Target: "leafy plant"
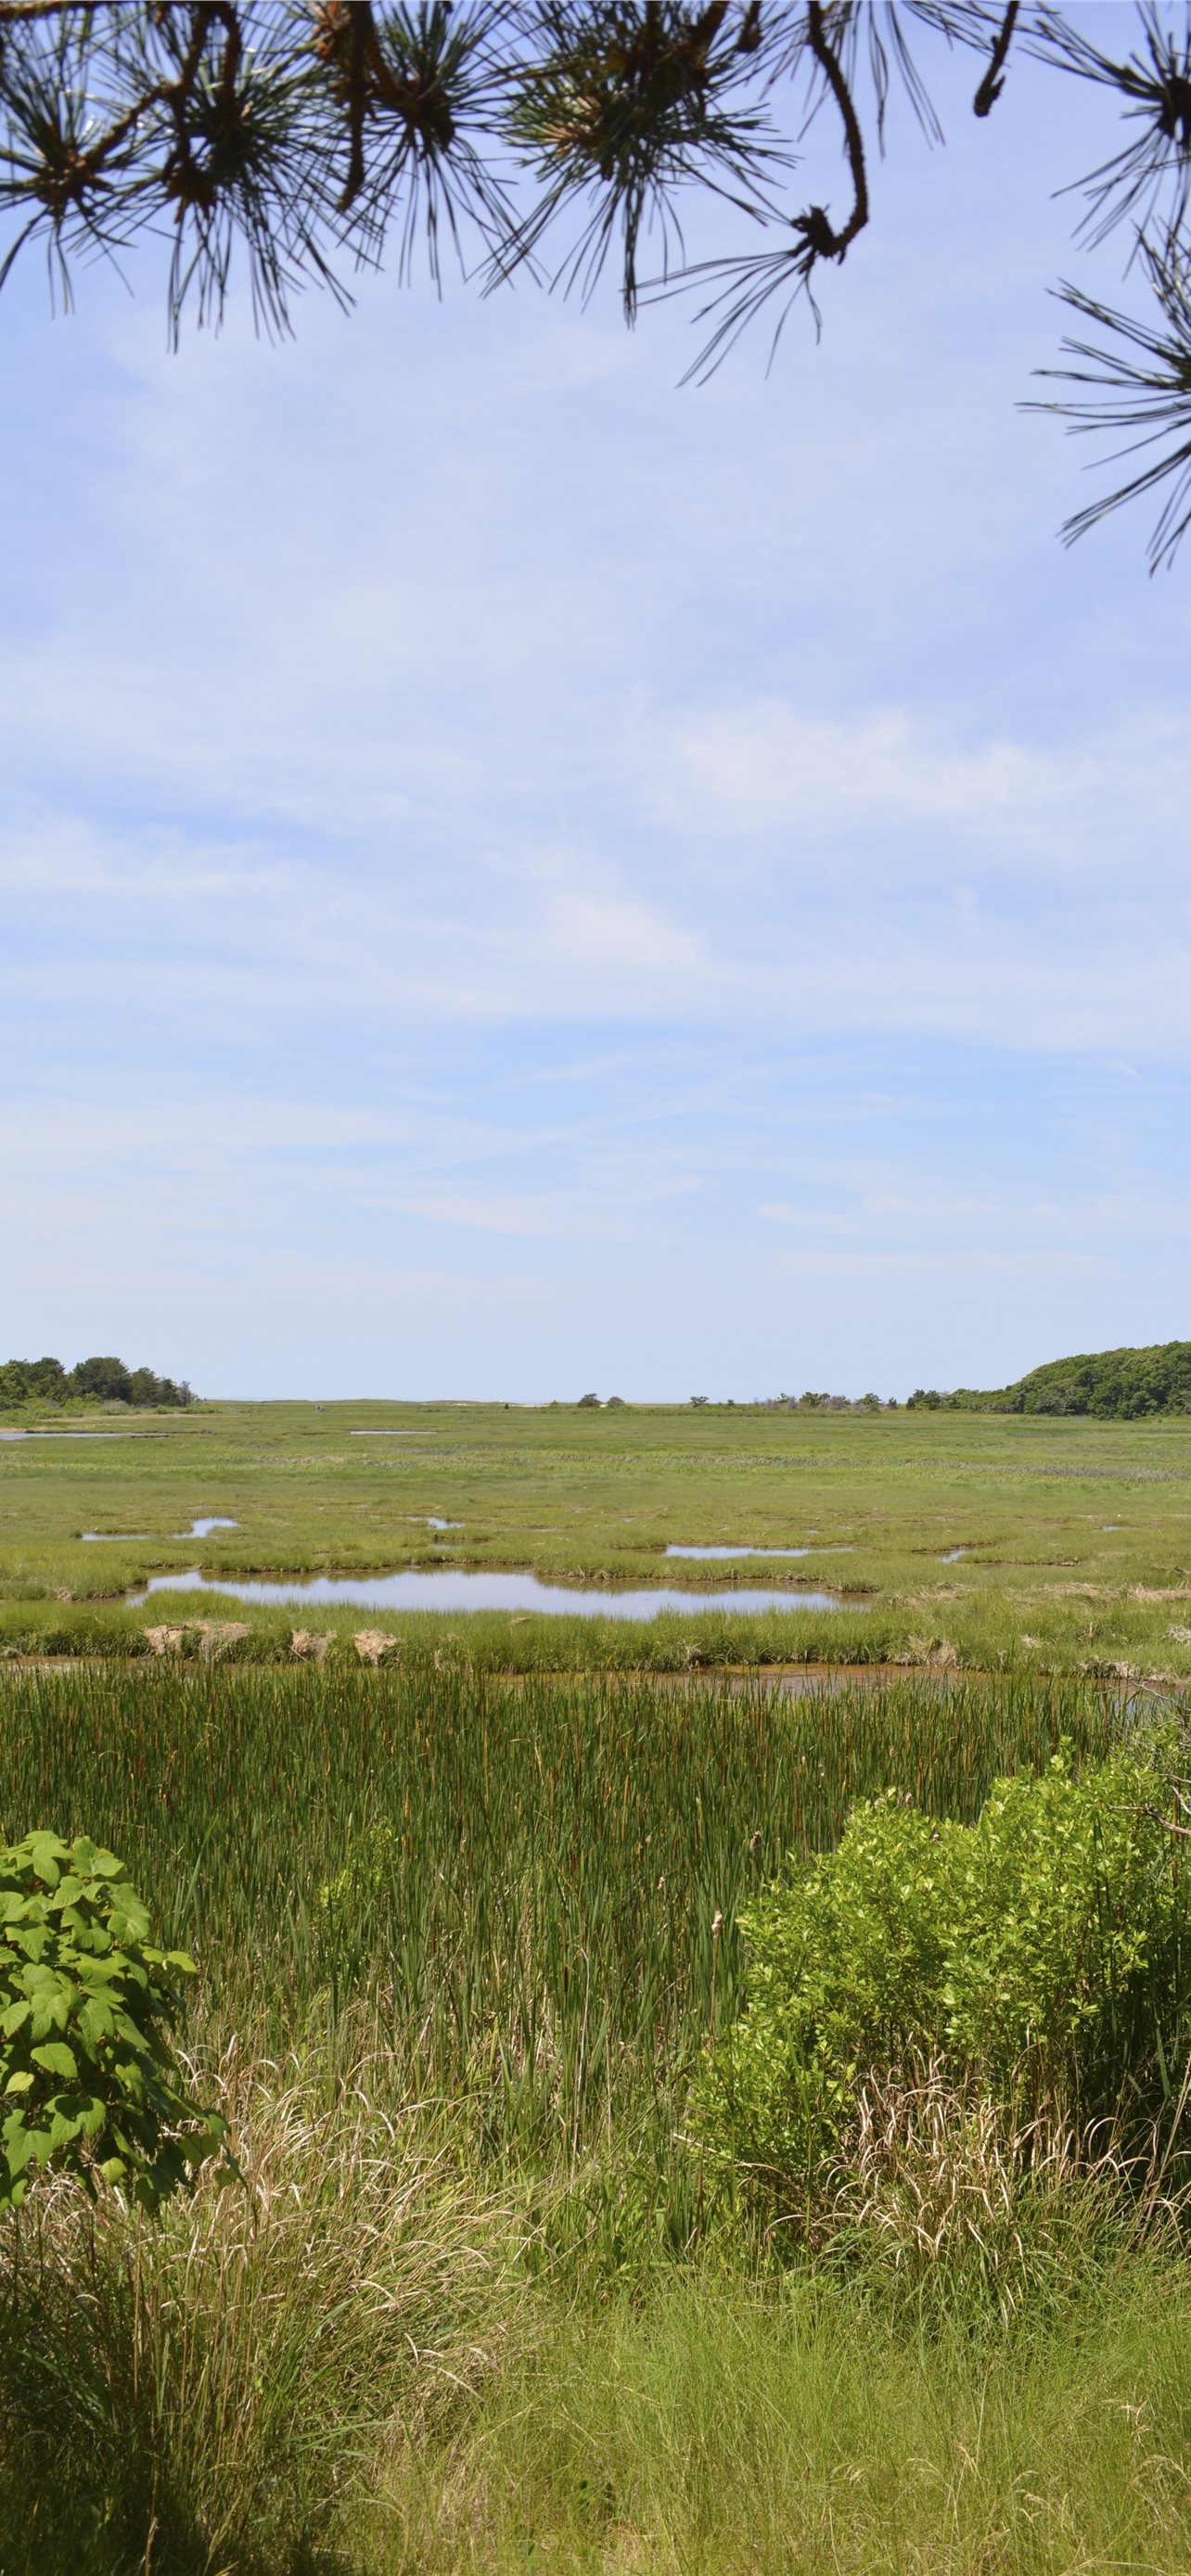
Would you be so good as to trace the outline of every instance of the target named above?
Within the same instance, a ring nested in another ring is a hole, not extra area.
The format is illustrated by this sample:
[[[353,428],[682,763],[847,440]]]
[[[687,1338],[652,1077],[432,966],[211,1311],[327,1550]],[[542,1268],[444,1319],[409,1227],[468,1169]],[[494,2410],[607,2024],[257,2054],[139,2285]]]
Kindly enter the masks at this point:
[[[741,1917],[749,1952],[747,2008],[707,2061],[698,2091],[711,2139],[786,2210],[819,2191],[867,2086],[890,2077],[909,2085],[928,2061],[959,2091],[975,2089],[1026,2121],[1052,2106],[1081,2121],[1122,2113],[1127,2121],[1155,2118],[1171,2095],[1171,2067],[1185,2051],[1191,2003],[1191,1926],[1159,1770],[1132,1751],[1119,1751],[1080,1774],[1065,1749],[1042,1772],[996,1781],[975,1825],[936,1820],[894,1790],[855,1808],[836,1851],[819,1856]]]
[[[121,2187],[138,2204],[153,2210],[183,2184],[226,2139],[226,2123],[188,2098],[169,2040],[181,2002],[179,1980],[196,1972],[188,1955],[149,1945],[149,1915],[115,1855],[80,1836],[69,1846],[51,1832],[38,1832],[0,1851],[0,2205],[19,2206],[38,2168],[74,2173],[93,2196],[97,2178]]]

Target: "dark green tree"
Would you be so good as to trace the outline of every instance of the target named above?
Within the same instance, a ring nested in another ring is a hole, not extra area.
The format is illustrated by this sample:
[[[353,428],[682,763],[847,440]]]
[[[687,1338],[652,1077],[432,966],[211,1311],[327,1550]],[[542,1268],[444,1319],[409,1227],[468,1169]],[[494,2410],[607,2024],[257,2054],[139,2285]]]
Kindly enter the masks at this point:
[[[86,1396],[92,1396],[105,1401],[131,1402],[132,1398],[132,1383],[131,1374],[121,1359],[113,1356],[94,1356],[77,1363],[71,1374],[71,1391]]]
[[[447,249],[488,288],[521,271],[587,294],[613,259],[629,319],[643,296],[691,291],[705,336],[692,375],[712,370],[751,323],[766,321],[774,344],[793,305],[804,298],[817,323],[821,274],[843,262],[872,219],[870,169],[885,144],[889,96],[900,86],[928,136],[941,135],[928,84],[930,53],[945,45],[972,52],[974,117],[985,120],[1027,62],[1109,92],[1121,103],[1121,147],[1083,177],[1056,170],[1080,206],[1076,237],[1093,246],[1117,230],[1150,310],[1140,319],[1064,285],[1082,336],[1064,342],[1063,391],[1040,406],[1125,444],[1126,473],[1066,525],[1072,538],[1126,500],[1152,493],[1160,504],[1150,559],[1169,562],[1191,519],[1191,17],[1186,0],[1141,0],[1134,49],[1118,54],[1098,41],[1097,11],[1071,18],[1042,0],[480,0],[197,0],[197,5],[79,5],[79,0],[0,0],[0,208],[11,228],[0,284],[23,248],[40,243],[64,303],[80,258],[118,255],[144,233],[164,243],[172,331],[187,309],[217,325],[239,253],[258,324],[286,331],[296,290],[313,281],[349,302],[348,275],[391,252],[404,278],[421,250],[436,281]],[[805,203],[799,192],[797,143],[820,115],[834,120],[845,166],[843,204]],[[684,191],[710,197],[750,246],[688,264],[679,221]]]
[[[20,1403],[35,1397],[45,1400],[61,1400],[71,1392],[67,1373],[60,1361],[52,1357],[44,1357],[36,1361],[14,1359],[0,1365],[0,1403]]]
[[[0,1364],[0,1405],[18,1405],[36,1399],[60,1402],[72,1396],[139,1406],[185,1407],[195,1400],[188,1382],[159,1376],[145,1366],[130,1371],[121,1359],[113,1356],[94,1356],[79,1362],[69,1373],[57,1358],[44,1358],[35,1362],[15,1359]]]

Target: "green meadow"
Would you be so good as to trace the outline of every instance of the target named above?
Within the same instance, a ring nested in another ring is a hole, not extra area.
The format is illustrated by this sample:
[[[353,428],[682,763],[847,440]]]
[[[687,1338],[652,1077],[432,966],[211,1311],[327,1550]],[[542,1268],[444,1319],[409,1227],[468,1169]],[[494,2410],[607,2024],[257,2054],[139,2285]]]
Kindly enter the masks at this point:
[[[1131,1423],[929,1412],[776,1412],[757,1407],[516,1408],[507,1406],[207,1403],[185,1412],[131,1414],[76,1407],[39,1423],[117,1433],[106,1440],[0,1440],[0,1649],[19,1654],[142,1652],[146,1626],[207,1617],[249,1626],[232,1652],[270,1659],[287,1655],[294,1626],[308,1623],[350,1653],[352,1633],[367,1626],[415,1649],[443,1633],[436,1614],[265,1607],[157,1592],[146,1606],[121,1607],[127,1588],[192,1566],[231,1579],[447,1568],[532,1571],[548,1582],[610,1589],[666,1582],[682,1589],[690,1609],[649,1624],[452,1611],[448,1626],[493,1670],[689,1666],[693,1663],[888,1662],[1113,1676],[1116,1668],[1178,1679],[1191,1673],[1191,1424],[1185,1416]],[[762,1585],[783,1592],[792,1609],[746,1620],[700,1610],[700,1596]],[[807,1549],[799,1558],[666,1559],[669,1544]],[[832,1613],[795,1607],[810,1587],[841,1597]],[[175,1535],[216,1514],[238,1523],[198,1539]],[[37,1424],[26,1407],[0,1427]]]

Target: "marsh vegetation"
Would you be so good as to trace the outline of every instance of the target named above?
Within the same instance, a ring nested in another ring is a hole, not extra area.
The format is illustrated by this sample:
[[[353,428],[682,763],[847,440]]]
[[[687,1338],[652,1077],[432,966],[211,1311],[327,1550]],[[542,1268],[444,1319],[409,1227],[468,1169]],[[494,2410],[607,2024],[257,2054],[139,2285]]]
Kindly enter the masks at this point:
[[[1003,1773],[1077,1780],[1142,1742],[1114,1700],[1068,1683],[959,1684],[946,1696],[917,1680],[785,1705],[759,1689],[596,1680],[489,1682],[456,1641],[393,1673],[97,1668],[8,1676],[0,1748],[0,1829],[50,1819],[67,1838],[85,1823],[157,1897],[161,1940],[194,1952],[201,2000],[186,2034],[193,2083],[227,2118],[244,2183],[222,2189],[212,2167],[154,2223],[51,2181],[2,2236],[4,2332],[0,2339],[0,2566],[14,2576],[118,2576],[146,2565],[191,2576],[494,2569],[784,2571],[788,2566],[1064,2570],[1127,2563],[1173,2572],[1191,2547],[1185,2428],[1191,2403],[1191,2325],[1174,2166],[1086,2147],[1075,2120],[1026,2135],[1010,2094],[974,2091],[960,2117],[954,2069],[887,2066],[844,2160],[865,2189],[817,2195],[814,2224],[770,2224],[700,2110],[709,2068],[733,2041],[753,1973],[739,1925],[837,1846],[855,1804],[897,1790],[896,1813],[953,1847]],[[950,2194],[977,2226],[938,2226]]]
[[[143,1653],[147,1626],[193,1624],[196,1603],[168,1589],[168,1575],[289,1584],[453,1572],[536,1580],[582,1594],[576,1616],[537,1618],[527,1602],[449,1614],[465,1621],[473,1655],[498,1670],[585,1669],[821,1661],[1062,1672],[1094,1678],[1191,1677],[1191,1416],[1130,1421],[863,1409],[853,1413],[735,1408],[203,1404],[153,1417],[119,1437],[31,1436],[0,1442],[0,1653]],[[226,1621],[248,1625],[236,1654],[284,1660],[303,1610],[227,1598]],[[643,1624],[590,1609],[664,1585],[680,1606]],[[416,1646],[428,1610],[375,1608],[368,1614],[394,1641]],[[348,1654],[360,1611],[332,1603],[319,1619]],[[735,1607],[763,1573],[765,1589],[790,1606],[747,1617]],[[804,1604],[813,1592],[842,1596],[844,1607],[818,1612]],[[151,1580],[159,1588],[140,1608],[118,1605]]]

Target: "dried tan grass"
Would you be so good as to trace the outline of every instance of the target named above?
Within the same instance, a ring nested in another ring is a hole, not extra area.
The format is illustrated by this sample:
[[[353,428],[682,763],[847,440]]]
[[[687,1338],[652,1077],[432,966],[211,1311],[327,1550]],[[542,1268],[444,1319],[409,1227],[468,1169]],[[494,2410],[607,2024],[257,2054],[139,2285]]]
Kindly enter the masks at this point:
[[[1108,2121],[1082,2127],[1054,2105],[1024,2123],[984,2094],[958,2089],[940,2059],[931,2059],[912,2077],[892,2072],[871,2076],[858,2091],[856,2115],[833,2171],[818,2233],[838,2249],[849,2239],[874,2247],[899,2270],[920,2271],[956,2257],[972,2260],[1006,2286],[1067,2255],[1077,2234],[1087,2240],[1108,2222],[1127,2217],[1131,2233],[1145,2234],[1175,2222],[1181,2197],[1171,2189],[1168,2145],[1156,2135],[1131,2148]],[[1182,2105],[1171,2124],[1177,2133]]]
[[[366,2063],[334,2094],[315,2068],[245,2060],[233,2041],[216,2069],[191,2066],[191,2078],[228,2118],[239,2172],[206,2167],[191,2198],[172,2202],[155,2225],[110,2196],[93,2212],[64,2182],[40,2194],[35,2223],[8,2241],[4,2291],[25,2325],[9,2326],[12,2356],[24,2333],[59,2350],[80,2422],[89,2412],[79,2375],[94,2382],[94,2414],[110,2428],[116,2463],[107,2481],[173,2499],[174,2531],[201,2532],[212,2568],[257,2566],[261,2548],[303,2545],[327,2515],[370,2493],[397,2418],[416,2437],[480,2387],[502,2352],[524,2292],[516,2262],[521,2236],[513,2207],[466,2176],[445,2145],[435,2150],[424,2114],[394,2118],[370,2092]],[[0,2373],[0,2444],[14,2452],[34,2438],[38,2397],[14,2362]]]
[[[372,1630],[355,1633],[353,1640],[359,1660],[363,1663],[375,1667],[379,1666],[386,1652],[395,1642],[388,1632]]]
[[[304,1629],[295,1629],[291,1637],[291,1654],[298,1661],[312,1661],[320,1665],[325,1661],[334,1639],[334,1631],[314,1632]]]

